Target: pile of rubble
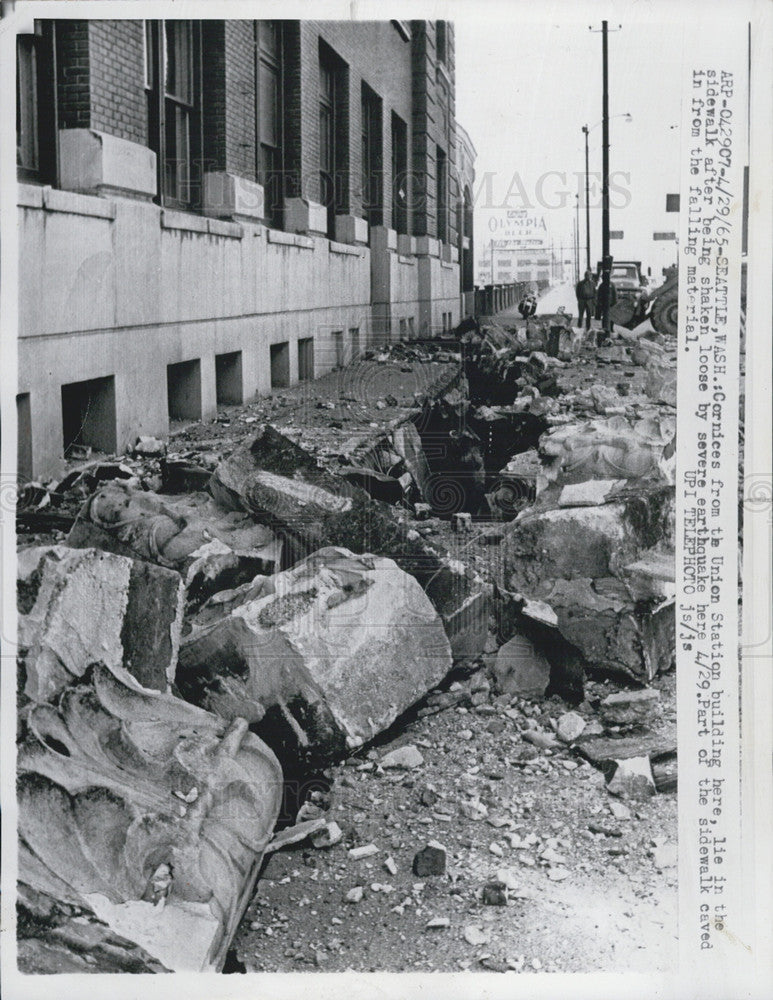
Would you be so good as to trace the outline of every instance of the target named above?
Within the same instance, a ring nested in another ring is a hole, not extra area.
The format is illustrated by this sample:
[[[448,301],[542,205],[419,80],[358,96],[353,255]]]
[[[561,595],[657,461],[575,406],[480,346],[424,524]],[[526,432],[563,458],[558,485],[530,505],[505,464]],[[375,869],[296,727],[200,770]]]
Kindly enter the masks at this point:
[[[342,831],[311,802],[293,800],[288,784],[367,747],[409,710],[486,709],[522,720],[521,699],[560,694],[582,705],[590,671],[612,671],[646,687],[592,708],[600,723],[568,711],[547,731],[529,722],[521,728],[526,755],[566,745],[607,774],[611,789],[636,798],[673,787],[673,746],[640,741],[657,699],[647,685],[673,664],[673,417],[668,400],[671,368],[664,347],[646,339],[600,348],[565,328],[469,331],[456,342],[394,346],[359,363],[357,379],[338,372],[334,399],[258,402],[219,420],[204,436],[182,432],[177,453],[154,439],[139,439],[131,456],[87,460],[54,484],[27,484],[20,497],[18,526],[32,544],[20,547],[18,566],[19,650],[20,965],[28,971],[144,971],[221,969],[254,888],[265,852],[310,838],[316,846],[334,846]],[[622,371],[617,390],[576,373],[590,366]],[[440,864],[437,846],[428,845],[417,866]],[[411,766],[406,750],[380,768]],[[372,398],[376,380],[389,392]]]

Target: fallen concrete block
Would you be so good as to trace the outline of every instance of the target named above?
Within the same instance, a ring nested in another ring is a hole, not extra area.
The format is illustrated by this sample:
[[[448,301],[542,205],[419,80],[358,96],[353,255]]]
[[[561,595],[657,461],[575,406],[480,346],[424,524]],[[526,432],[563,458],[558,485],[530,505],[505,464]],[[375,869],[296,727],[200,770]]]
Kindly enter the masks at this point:
[[[550,681],[550,664],[544,656],[536,651],[532,643],[526,636],[516,635],[499,648],[493,668],[493,674],[497,689],[500,693],[512,695],[518,694],[528,697],[540,697],[544,695]]]
[[[560,634],[582,654],[587,663],[598,668],[627,675],[639,681],[649,682],[657,673],[666,671],[673,665],[675,644],[675,617],[673,604],[663,606],[648,602],[634,602],[623,581],[612,577],[594,579],[554,580],[545,600],[556,612]]]
[[[410,769],[418,767],[424,762],[424,758],[418,749],[412,745],[406,745],[394,749],[385,754],[380,761],[380,766],[384,769]]]
[[[260,725],[258,730],[281,756],[285,752],[327,758],[367,742],[389,726],[396,717],[444,678],[452,665],[451,650],[440,619],[416,580],[399,569],[394,561],[373,555],[356,556],[344,548],[327,547],[272,578],[273,592],[237,607],[227,618],[192,634],[182,644],[177,684],[185,697],[228,718],[240,715]]]
[[[101,661],[117,674],[124,670],[146,687],[167,690],[175,675],[183,612],[184,587],[179,573],[144,562],[93,549],[73,549],[62,546],[20,548],[18,555],[17,605],[20,660],[24,673],[24,696],[35,702],[48,702],[92,664]]]
[[[655,795],[656,789],[649,756],[627,758],[616,762],[617,766],[607,785],[608,792],[621,798],[636,801],[643,801]]]
[[[57,900],[22,883],[17,883],[18,932],[17,937],[17,962],[20,973],[28,975],[75,973],[98,973],[157,974],[171,971],[143,949],[128,939],[116,934],[91,911],[84,906],[69,905],[64,913]]]
[[[611,480],[594,479],[579,483],[564,486],[559,497],[558,503],[560,507],[595,506],[605,503],[612,494],[626,485],[627,481],[619,479]]]
[[[564,484],[582,482],[592,479],[605,479],[650,480],[673,485],[673,474],[663,457],[676,432],[676,419],[672,416],[648,416],[632,422],[621,414],[605,418],[601,417],[580,423],[575,422],[556,428],[541,439],[540,450],[545,458],[547,479]]]
[[[420,878],[442,876],[446,871],[446,859],[447,855],[446,848],[437,841],[431,841],[414,856],[412,867],[413,874]]]
[[[148,561],[177,570],[184,576],[189,603],[199,604],[212,594],[248,581],[258,574],[271,574],[280,568],[281,542],[273,532],[244,513],[220,508],[209,495],[202,493],[172,499],[135,489],[118,481],[105,486],[86,501],[67,539],[67,545],[76,548],[92,547]]]
[[[174,697],[144,689],[128,678],[120,679],[102,665],[97,665],[76,684],[65,688],[56,705],[35,705],[25,714],[18,754],[19,882],[57,901],[61,913],[69,906],[90,911],[116,934],[139,946],[171,971],[220,971],[233,935],[252,894],[266,844],[276,821],[283,794],[283,775],[274,754],[238,719],[230,723]]]
[[[675,582],[676,564],[675,550],[671,549],[653,549],[644,553],[641,558],[625,566],[622,573],[636,600],[674,601],[676,592]]]
[[[446,551],[404,526],[394,508],[370,499],[364,491],[317,465],[312,455],[266,424],[251,443],[238,449],[216,468],[211,487],[218,502],[228,509],[246,511],[281,535],[288,552],[288,561],[295,562],[326,546],[343,546],[355,553],[371,553],[393,559],[402,570],[416,578],[441,616],[455,657],[477,656],[482,650],[488,625],[488,604],[482,584],[467,571],[452,549]]]
[[[629,726],[636,725],[646,725],[652,721],[656,714],[659,705],[660,693],[657,689],[648,688],[634,691],[625,691],[612,694],[605,698],[599,706],[599,714],[603,722],[607,725]]]
[[[323,817],[313,819],[300,822],[285,828],[273,836],[266,846],[264,853],[268,854],[299,843],[327,828],[327,820]]]
[[[502,546],[504,585],[507,589],[539,600],[544,599],[555,579],[594,578],[622,574],[623,568],[656,544],[668,544],[673,527],[674,493],[669,487],[638,491],[615,502],[591,507],[562,507],[525,511],[506,528]]]

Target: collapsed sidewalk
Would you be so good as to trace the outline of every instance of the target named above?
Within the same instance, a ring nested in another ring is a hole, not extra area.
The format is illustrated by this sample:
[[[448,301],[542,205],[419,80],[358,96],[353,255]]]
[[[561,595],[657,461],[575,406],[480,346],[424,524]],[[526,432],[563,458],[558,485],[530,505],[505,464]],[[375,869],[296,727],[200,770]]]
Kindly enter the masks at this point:
[[[20,806],[21,954],[30,971],[220,969],[254,887],[273,829],[303,818],[287,784],[369,744],[430,693],[427,707],[458,704],[445,684],[452,670],[486,678],[496,695],[516,699],[557,694],[580,704],[587,677],[601,670],[645,686],[645,698],[606,708],[606,724],[635,732],[624,753],[604,743],[604,725],[576,747],[632,797],[672,787],[672,775],[646,769],[673,756],[675,746],[647,742],[648,684],[674,664],[673,487],[673,350],[649,335],[599,348],[561,321],[506,330],[497,326],[426,344],[399,344],[325,380],[222,414],[215,425],[190,427],[175,437],[176,454],[159,442],[139,441],[134,456],[86,463],[57,484],[32,484],[21,497],[20,524],[40,529],[37,546],[20,552]],[[529,729],[528,744],[547,749],[556,742]],[[620,764],[643,748],[647,766]],[[84,934],[94,941],[95,963],[84,958]],[[52,820],[78,850],[48,833]]]

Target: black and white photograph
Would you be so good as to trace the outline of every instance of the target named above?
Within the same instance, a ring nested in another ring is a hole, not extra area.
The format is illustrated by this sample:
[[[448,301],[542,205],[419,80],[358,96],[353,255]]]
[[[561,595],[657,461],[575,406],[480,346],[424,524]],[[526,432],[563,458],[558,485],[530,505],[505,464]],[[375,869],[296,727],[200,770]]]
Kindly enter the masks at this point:
[[[2,977],[6,997],[233,996],[528,996],[764,998],[773,987],[771,897],[771,323],[773,10],[758,2],[403,3],[21,0],[0,5],[0,303],[2,307]]]

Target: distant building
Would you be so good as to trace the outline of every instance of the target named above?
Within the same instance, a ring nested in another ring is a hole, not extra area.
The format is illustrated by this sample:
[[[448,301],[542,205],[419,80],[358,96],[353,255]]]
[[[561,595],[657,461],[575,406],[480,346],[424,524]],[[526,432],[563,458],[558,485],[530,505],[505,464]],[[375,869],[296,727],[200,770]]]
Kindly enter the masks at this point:
[[[17,142],[20,266],[18,410],[20,473],[27,477],[52,473],[73,444],[120,452],[140,435],[166,436],[170,421],[213,417],[217,407],[317,376],[351,360],[372,343],[433,333],[457,324],[470,275],[459,266],[471,228],[471,198],[464,206],[475,152],[464,134],[456,136],[454,27],[443,21],[331,22],[327,21],[41,20],[21,25],[17,46]]]
[[[457,165],[458,183],[460,198],[458,215],[459,225],[458,237],[459,241],[460,276],[463,301],[462,311],[466,315],[474,313],[474,287],[473,197],[475,174],[474,164],[476,159],[476,151],[467,132],[457,123],[456,128],[457,150]]]

